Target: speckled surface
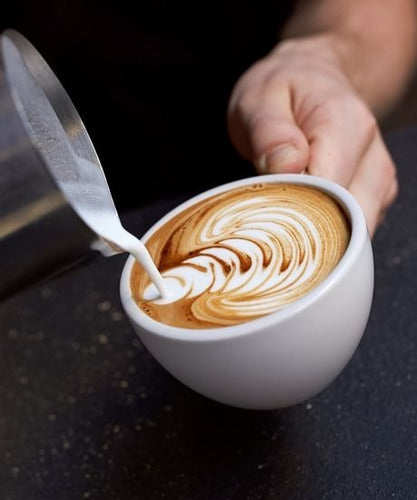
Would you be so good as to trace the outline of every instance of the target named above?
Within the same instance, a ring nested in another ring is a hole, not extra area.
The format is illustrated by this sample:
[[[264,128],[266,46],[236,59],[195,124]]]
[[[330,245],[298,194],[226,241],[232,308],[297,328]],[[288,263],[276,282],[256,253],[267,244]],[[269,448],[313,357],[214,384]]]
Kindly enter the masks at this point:
[[[327,390],[304,404],[271,413],[239,410],[214,403],[192,392],[167,374],[145,351],[122,312],[118,295],[118,280],[125,258],[97,259],[51,281],[19,294],[0,305],[0,355],[0,498],[5,499],[157,499],[190,500],[354,499],[417,498],[417,270],[417,222],[416,218],[417,162],[417,129],[412,129],[391,135],[388,140],[399,169],[402,194],[375,238],[376,288],[373,309],[363,341],[350,364]],[[172,204],[160,203],[126,216],[126,224],[140,234]]]

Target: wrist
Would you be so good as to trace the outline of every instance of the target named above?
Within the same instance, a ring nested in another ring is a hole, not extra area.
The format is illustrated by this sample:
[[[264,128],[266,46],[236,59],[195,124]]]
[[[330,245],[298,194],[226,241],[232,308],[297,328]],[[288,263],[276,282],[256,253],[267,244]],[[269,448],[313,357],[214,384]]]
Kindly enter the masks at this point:
[[[298,7],[283,30],[283,37],[295,40],[320,39],[324,46],[331,46],[325,50],[333,50],[344,73],[357,92],[376,114],[380,116],[387,112],[402,95],[414,71],[417,58],[417,3],[413,0],[365,0],[313,0],[298,0]]]
[[[375,44],[374,40],[369,40],[354,32],[346,31],[339,31],[328,36],[339,63],[340,67],[353,87],[378,117],[385,115],[392,107],[400,95],[405,78],[398,79],[387,73],[388,67],[383,61],[380,52],[381,48]]]
[[[367,104],[376,116],[380,118],[387,114],[402,96],[414,71],[416,55],[413,42],[406,50],[399,45],[384,42],[354,29],[339,29],[285,39],[273,49],[272,54],[290,50],[295,51],[294,46],[308,54],[316,61],[325,61],[339,69],[344,75],[354,89]]]

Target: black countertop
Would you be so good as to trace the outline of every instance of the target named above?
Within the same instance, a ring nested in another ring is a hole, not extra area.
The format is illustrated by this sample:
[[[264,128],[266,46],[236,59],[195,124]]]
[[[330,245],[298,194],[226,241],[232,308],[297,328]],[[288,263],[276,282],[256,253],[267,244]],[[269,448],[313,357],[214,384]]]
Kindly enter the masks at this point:
[[[399,168],[401,195],[374,239],[376,278],[374,304],[364,337],[350,364],[328,389],[304,404],[283,410],[263,412],[234,409],[211,401],[187,389],[161,368],[143,348],[122,312],[118,294],[119,276],[126,257],[97,259],[13,297],[0,305],[0,355],[0,498],[5,499],[166,499],[170,500],[351,499],[417,498],[417,269],[417,223],[416,219],[417,161],[417,128],[389,135],[388,143]],[[126,225],[139,234],[177,202],[173,200],[152,205],[125,216]]]

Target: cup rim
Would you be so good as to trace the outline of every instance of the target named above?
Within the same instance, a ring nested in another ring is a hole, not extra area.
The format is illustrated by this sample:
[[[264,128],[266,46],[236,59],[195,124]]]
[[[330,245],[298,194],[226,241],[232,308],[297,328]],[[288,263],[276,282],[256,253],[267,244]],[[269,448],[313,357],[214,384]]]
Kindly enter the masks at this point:
[[[220,327],[196,329],[171,326],[153,319],[148,316],[141,310],[132,297],[130,285],[130,276],[135,259],[131,256],[128,257],[121,274],[120,287],[121,302],[130,320],[140,327],[156,336],[171,340],[192,342],[228,340],[253,334],[271,326],[276,326],[296,315],[314,303],[339,281],[346,274],[361,252],[365,239],[369,236],[364,215],[360,206],[352,194],[340,185],[328,180],[317,176],[298,174],[270,174],[251,177],[223,184],[203,192],[185,201],[170,211],[149,228],[141,239],[144,244],[156,230],[177,214],[196,203],[209,197],[236,188],[258,183],[291,183],[315,187],[335,198],[341,205],[350,221],[351,227],[351,236],[347,247],[341,259],[325,279],[305,295],[281,309],[261,317],[234,325]]]

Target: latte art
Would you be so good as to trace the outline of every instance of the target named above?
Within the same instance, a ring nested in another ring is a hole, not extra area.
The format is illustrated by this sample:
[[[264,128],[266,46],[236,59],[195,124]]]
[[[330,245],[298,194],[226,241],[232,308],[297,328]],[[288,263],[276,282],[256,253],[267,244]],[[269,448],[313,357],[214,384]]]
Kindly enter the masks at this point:
[[[134,299],[146,314],[160,322],[187,328],[218,327],[237,324],[269,314],[304,296],[324,279],[337,264],[345,251],[350,237],[349,224],[343,210],[334,199],[317,189],[300,185],[284,184],[260,184],[234,189],[202,201],[178,214],[153,234],[146,245],[163,277],[170,294],[168,299],[162,300],[137,263],[132,270],[131,283]]]

